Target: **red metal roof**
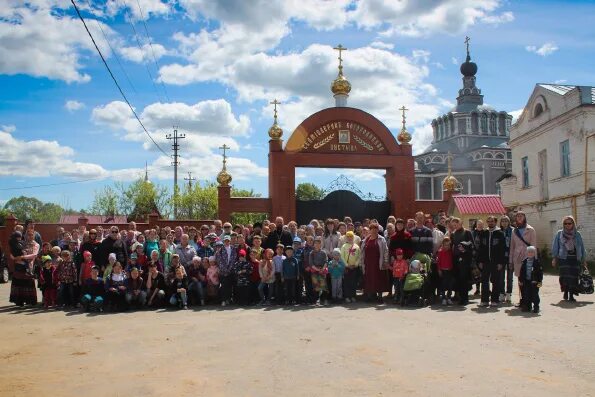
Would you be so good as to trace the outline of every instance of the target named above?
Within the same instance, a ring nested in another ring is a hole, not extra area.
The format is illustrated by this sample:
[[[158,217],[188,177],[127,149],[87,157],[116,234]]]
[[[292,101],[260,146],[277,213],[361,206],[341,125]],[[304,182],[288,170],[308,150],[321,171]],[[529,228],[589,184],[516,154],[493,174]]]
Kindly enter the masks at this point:
[[[113,216],[90,215],[84,215],[88,220],[88,224],[104,224],[108,223],[117,224],[123,224],[127,223],[127,216],[119,216],[111,217]],[[81,215],[62,215],[59,223],[64,224],[78,224],[78,220]]]
[[[501,201],[500,196],[496,195],[454,195],[452,197],[454,204],[461,214],[491,214],[495,215],[498,214],[502,215],[506,213]]]

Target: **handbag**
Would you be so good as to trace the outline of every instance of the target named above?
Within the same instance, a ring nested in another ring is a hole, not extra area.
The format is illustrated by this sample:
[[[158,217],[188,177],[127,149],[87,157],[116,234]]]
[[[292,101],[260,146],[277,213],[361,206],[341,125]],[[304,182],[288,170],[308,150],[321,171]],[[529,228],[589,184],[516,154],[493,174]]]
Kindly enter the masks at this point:
[[[580,294],[593,294],[594,292],[593,278],[592,277],[587,269],[584,269],[582,273],[579,276],[578,290]]]

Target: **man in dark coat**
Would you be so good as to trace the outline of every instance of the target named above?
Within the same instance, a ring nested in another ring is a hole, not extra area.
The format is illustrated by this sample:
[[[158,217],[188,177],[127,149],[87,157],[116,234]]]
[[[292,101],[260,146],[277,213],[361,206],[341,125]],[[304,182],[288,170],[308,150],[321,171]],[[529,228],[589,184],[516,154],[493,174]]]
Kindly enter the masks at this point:
[[[108,237],[102,241],[98,249],[98,253],[97,264],[103,272],[108,262],[108,257],[110,253],[114,253],[118,262],[120,262],[124,268],[127,266],[128,254],[125,242],[122,240],[117,226],[112,226],[110,229],[110,233]]]
[[[290,232],[283,230],[284,223],[284,219],[281,217],[276,217],[275,222],[276,228],[271,230],[266,239],[261,246],[265,249],[269,248],[274,251],[278,244],[282,244],[284,246],[291,246],[293,243],[293,239]]]
[[[488,230],[481,234],[479,241],[478,254],[478,261],[482,274],[481,306],[488,306],[490,299],[493,306],[497,306],[499,302],[500,286],[500,273],[506,263],[506,242],[504,233],[496,226],[497,221],[494,216],[488,216],[487,221]],[[491,293],[490,292],[490,283],[492,284]]]

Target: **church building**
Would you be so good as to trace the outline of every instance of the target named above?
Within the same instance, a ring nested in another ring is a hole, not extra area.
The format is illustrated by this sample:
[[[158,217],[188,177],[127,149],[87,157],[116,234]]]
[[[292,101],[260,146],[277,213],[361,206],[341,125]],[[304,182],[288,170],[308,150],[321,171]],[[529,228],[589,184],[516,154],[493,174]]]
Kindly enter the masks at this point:
[[[416,157],[415,186],[416,199],[421,200],[443,200],[442,180],[448,175],[448,158],[452,155],[452,174],[460,182],[459,191],[464,194],[500,194],[498,181],[511,167],[512,158],[508,143],[512,117],[506,111],[498,111],[484,104],[482,92],[476,85],[476,74],[478,70],[476,63],[472,62],[469,51],[469,39],[467,38],[467,52],[466,61],[461,65],[460,70],[463,76],[463,86],[459,91],[456,106],[450,111],[432,121],[433,137],[432,144]]]

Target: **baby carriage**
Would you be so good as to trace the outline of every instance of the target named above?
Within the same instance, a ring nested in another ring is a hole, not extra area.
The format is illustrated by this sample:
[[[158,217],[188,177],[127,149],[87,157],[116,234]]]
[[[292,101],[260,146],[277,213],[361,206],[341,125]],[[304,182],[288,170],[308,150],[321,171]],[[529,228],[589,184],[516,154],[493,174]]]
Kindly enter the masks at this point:
[[[415,304],[421,307],[425,304],[424,293],[424,287],[427,278],[425,270],[420,261],[416,260],[413,260],[410,265],[409,273],[407,275],[403,287],[403,293],[401,296],[401,306],[412,304]]]

